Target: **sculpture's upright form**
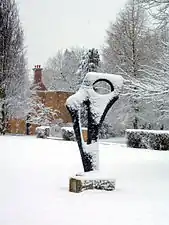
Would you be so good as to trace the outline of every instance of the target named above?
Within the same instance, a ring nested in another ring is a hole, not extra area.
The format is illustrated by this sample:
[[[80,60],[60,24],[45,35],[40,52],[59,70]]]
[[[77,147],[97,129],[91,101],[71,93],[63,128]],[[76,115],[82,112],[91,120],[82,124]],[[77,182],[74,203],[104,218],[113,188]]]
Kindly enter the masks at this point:
[[[108,111],[114,103],[118,100],[119,96],[123,83],[123,78],[119,75],[108,74],[100,73],[90,72],[87,73],[79,90],[73,95],[68,98],[66,104],[67,108],[71,115],[75,134],[76,138],[79,148],[82,160],[84,171],[86,172],[98,169],[99,158],[98,157],[98,142],[99,130]],[[87,116],[88,128],[87,126],[88,137],[87,144],[84,142],[81,129],[80,114],[81,110],[85,110],[83,109],[85,103],[87,110]],[[105,82],[110,88],[110,93],[102,94],[97,93],[95,86],[100,82]]]

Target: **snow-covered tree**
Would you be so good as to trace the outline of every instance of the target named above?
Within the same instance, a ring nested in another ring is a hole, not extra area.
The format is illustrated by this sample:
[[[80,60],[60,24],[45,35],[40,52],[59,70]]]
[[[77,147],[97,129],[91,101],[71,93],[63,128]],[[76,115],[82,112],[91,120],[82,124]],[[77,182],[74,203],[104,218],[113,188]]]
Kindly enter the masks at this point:
[[[47,62],[43,73],[44,77],[44,82],[48,90],[69,91],[75,91],[77,88],[77,82],[78,76],[77,78],[76,72],[78,68],[79,62],[85,50],[86,49],[80,48],[75,48],[71,47],[73,48],[67,49],[64,51],[59,50],[55,56],[49,59],[48,60]]]
[[[107,45],[103,50],[103,59],[106,72],[113,73],[122,74],[126,80],[130,80],[131,78],[138,79],[146,74],[143,71],[145,65],[151,65],[156,56],[155,51],[156,42],[154,44],[154,39],[153,32],[149,28],[147,24],[147,15],[145,11],[141,5],[136,0],[132,0],[127,3],[125,7],[119,14],[116,20],[116,22],[111,24],[109,29],[107,32]],[[124,94],[121,98],[120,106],[115,110],[117,115],[121,115],[119,123],[124,123],[125,120],[131,127],[138,128],[140,124],[144,123],[146,112],[146,108],[143,99],[138,98],[140,97],[137,92],[137,86],[136,88],[126,95],[127,92],[129,92],[128,87],[127,81],[123,89]],[[124,104],[128,108],[124,115],[120,111]]]
[[[143,4],[144,8],[148,10],[150,14],[155,20],[156,25],[158,25],[160,27],[166,27],[169,23],[169,0],[140,0],[139,3]]]
[[[53,120],[55,120],[58,113],[58,111],[50,107],[48,107],[44,104],[43,99],[39,96],[38,95],[36,88],[32,90],[28,90],[27,96],[25,109],[24,114],[25,112],[25,118],[27,122],[27,123],[39,125],[43,125],[43,126],[51,124]]]
[[[0,113],[0,133],[5,134],[8,120],[9,116],[11,116],[13,106],[17,107],[19,103],[19,99],[23,100],[24,90],[24,85],[26,81],[26,66],[24,49],[23,40],[23,31],[20,22],[18,14],[17,6],[14,0],[1,0],[0,3],[0,94],[0,100],[1,104]]]
[[[146,50],[147,44],[147,35],[146,22],[147,16],[144,9],[140,5],[136,4],[136,0],[132,0],[127,3],[125,7],[119,14],[116,20],[116,22],[111,24],[109,29],[107,32],[107,43],[108,47],[105,50],[105,54],[103,53],[104,60],[107,61],[109,60],[109,57],[113,58],[116,72],[123,71],[133,76],[138,76],[138,71],[142,64],[146,62],[146,54],[147,48]],[[107,56],[107,51],[109,53]]]
[[[164,43],[162,40],[161,45],[161,52],[159,52],[159,57],[157,61],[155,61],[153,67],[149,66],[145,67],[144,71],[146,75],[145,77],[139,80],[131,80],[130,84],[133,90],[136,85],[138,88],[138,90],[140,98],[143,96],[146,103],[151,103],[153,107],[150,109],[155,113],[156,123],[159,129],[162,125],[165,129],[169,129],[169,100],[168,102],[169,96],[169,83],[168,79],[169,75],[169,43]]]
[[[79,85],[81,84],[85,76],[88,72],[97,72],[99,68],[100,64],[100,56],[98,50],[94,48],[90,49],[83,55],[79,65],[79,67],[76,74],[78,75],[79,79]]]
[[[88,72],[97,72],[99,70],[100,62],[100,56],[98,50],[94,48],[92,48],[85,52],[80,61],[78,69],[76,73],[78,80],[77,85],[77,89],[79,88],[82,83],[83,80],[85,76]],[[83,112],[81,109],[81,122],[82,126],[87,126],[87,113],[85,105],[84,104],[84,108]]]

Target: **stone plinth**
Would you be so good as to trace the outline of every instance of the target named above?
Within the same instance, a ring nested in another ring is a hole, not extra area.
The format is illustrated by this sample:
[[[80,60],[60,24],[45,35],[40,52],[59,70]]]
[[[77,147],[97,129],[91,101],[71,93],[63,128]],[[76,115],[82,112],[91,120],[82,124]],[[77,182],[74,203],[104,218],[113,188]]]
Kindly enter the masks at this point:
[[[97,172],[86,172],[88,173],[81,174],[74,176],[69,179],[69,190],[70,192],[79,193],[85,190],[90,190],[95,189],[100,190],[111,191],[115,190],[115,186],[116,180],[111,178],[107,178],[102,175],[101,175]]]

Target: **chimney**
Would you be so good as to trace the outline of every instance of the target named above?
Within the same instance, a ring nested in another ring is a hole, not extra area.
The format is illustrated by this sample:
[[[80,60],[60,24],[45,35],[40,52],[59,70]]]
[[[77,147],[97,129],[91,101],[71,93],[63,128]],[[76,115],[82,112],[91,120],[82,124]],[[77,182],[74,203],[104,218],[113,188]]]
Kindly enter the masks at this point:
[[[38,86],[37,87],[37,90],[43,91],[47,90],[44,84],[43,85],[42,76],[42,72],[43,68],[42,70],[41,65],[35,65],[34,69],[33,67],[34,75],[34,85]]]

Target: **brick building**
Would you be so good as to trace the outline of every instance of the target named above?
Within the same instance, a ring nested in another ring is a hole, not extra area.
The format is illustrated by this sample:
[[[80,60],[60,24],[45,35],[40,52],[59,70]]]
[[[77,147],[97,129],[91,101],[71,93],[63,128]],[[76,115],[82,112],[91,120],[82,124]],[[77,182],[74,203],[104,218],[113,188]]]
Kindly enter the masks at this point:
[[[43,70],[40,65],[38,65],[33,68],[34,74],[34,79],[32,87],[33,88],[31,89],[36,88],[36,92],[45,106],[50,107],[54,110],[57,110],[58,112],[56,118],[57,119],[62,119],[64,123],[66,123],[71,122],[71,118],[65,106],[65,102],[68,97],[74,93],[58,91],[48,91],[43,82],[43,76],[42,72]],[[16,120],[14,119],[9,121],[8,131],[11,133],[18,134],[26,134],[26,122],[23,120]],[[30,134],[35,134],[35,130],[37,126],[36,124],[32,124],[30,131]]]

